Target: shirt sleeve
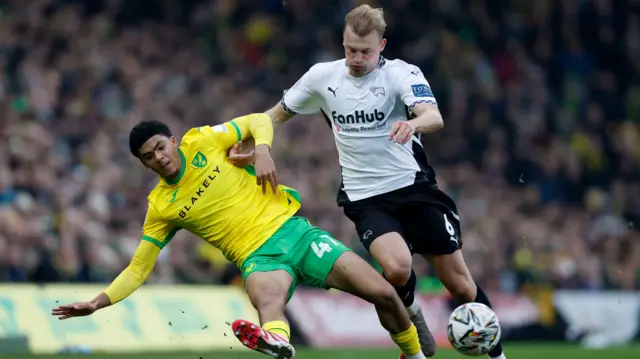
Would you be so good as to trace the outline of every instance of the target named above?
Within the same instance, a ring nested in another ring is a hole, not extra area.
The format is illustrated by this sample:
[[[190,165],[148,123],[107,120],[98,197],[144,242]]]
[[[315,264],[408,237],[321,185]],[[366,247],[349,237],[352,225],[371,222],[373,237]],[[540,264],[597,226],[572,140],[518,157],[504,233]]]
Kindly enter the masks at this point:
[[[313,66],[289,89],[284,91],[284,94],[281,103],[282,108],[287,112],[293,115],[298,114],[311,114],[319,112],[321,108],[321,106],[315,86],[317,82],[313,80],[317,77],[317,71]]]
[[[409,66],[405,73],[398,75],[401,75],[397,90],[400,98],[407,107],[410,114],[413,114],[413,109],[417,104],[422,103],[432,105],[437,107],[437,102],[432,92],[429,84],[420,69],[416,66]]]
[[[173,226],[162,218],[162,217],[158,212],[155,206],[150,202],[148,207],[147,214],[143,227],[142,234],[142,240],[153,244],[161,249],[167,245],[175,235],[180,228]]]
[[[149,202],[147,213],[143,227],[142,236],[142,240],[135,253],[128,267],[123,270],[109,286],[104,292],[109,298],[111,303],[114,304],[124,299],[130,295],[143,284],[152,271],[158,256],[162,248],[167,245],[179,229],[171,225],[161,217],[153,203]]]
[[[128,267],[123,270],[109,286],[104,292],[110,299],[112,305],[126,298],[142,285],[151,273],[155,265],[157,257],[161,250],[159,247],[147,241],[142,241],[138,247]]]
[[[228,122],[219,125],[211,126],[203,126],[196,129],[205,137],[207,141],[225,150],[231,147],[235,144],[250,137],[254,138],[256,146],[262,144],[272,145],[273,137],[273,125],[270,117],[263,113],[257,113],[236,118]]]

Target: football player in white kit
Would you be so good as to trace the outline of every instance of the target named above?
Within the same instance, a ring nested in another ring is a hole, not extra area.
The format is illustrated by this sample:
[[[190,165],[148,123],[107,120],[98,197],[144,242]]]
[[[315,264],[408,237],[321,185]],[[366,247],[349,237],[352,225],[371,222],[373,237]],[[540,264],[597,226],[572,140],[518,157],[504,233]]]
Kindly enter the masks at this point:
[[[437,187],[434,169],[429,165],[420,140],[420,134],[433,132],[443,128],[443,120],[428,82],[418,67],[398,59],[388,60],[381,56],[387,41],[383,37],[386,26],[382,10],[363,5],[352,10],[345,18],[344,40],[345,58],[334,62],[319,63],[311,67],[284,95],[281,102],[266,112],[276,124],[282,124],[297,114],[312,114],[321,112],[334,134],[342,170],[342,182],[338,195],[338,203],[355,225],[362,243],[382,267],[385,278],[395,287],[419,333],[423,353],[428,357],[434,356],[436,346],[419,305],[415,300],[416,275],[412,268],[412,254],[420,254],[429,261],[438,277],[459,303],[478,302],[490,306],[490,302],[483,290],[476,285],[463,259],[460,223],[455,202]],[[241,167],[250,156],[235,152],[230,153],[231,161]],[[506,359],[500,344],[488,355],[495,359]]]

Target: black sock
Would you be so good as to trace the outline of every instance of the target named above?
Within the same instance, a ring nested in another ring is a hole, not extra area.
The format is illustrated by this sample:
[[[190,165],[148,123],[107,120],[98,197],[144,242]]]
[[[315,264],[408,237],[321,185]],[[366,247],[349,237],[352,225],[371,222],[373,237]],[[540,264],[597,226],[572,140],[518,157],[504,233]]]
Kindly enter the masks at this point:
[[[398,287],[394,285],[395,290],[401,299],[405,307],[409,307],[414,302],[415,296],[415,292],[417,280],[415,273],[412,268],[409,280],[402,286]]]
[[[481,303],[487,305],[488,307],[492,307],[491,306],[489,299],[486,294],[481,288],[482,287],[477,286],[477,294],[475,299],[474,302]],[[503,353],[503,351],[501,343],[498,343],[498,344],[493,350],[489,352],[489,356],[493,358],[498,357]]]

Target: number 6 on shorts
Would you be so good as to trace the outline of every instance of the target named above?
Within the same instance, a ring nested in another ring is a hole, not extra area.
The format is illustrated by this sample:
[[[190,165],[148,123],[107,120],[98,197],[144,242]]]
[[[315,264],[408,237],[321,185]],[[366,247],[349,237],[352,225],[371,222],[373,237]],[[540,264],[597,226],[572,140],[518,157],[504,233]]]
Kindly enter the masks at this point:
[[[446,229],[450,236],[455,236],[455,230],[452,224],[448,219],[446,212],[445,214],[443,214],[445,225]]]
[[[459,238],[456,236],[456,232],[455,229],[453,225],[449,220],[447,214],[443,214],[444,221],[445,223],[445,227],[450,237],[449,240],[454,243],[459,250],[460,246]]]
[[[311,247],[314,252],[318,258],[322,258],[325,253],[331,252],[332,248],[331,243],[335,246],[339,246],[341,244],[329,235],[321,235],[317,237],[325,240],[316,240],[311,243]]]

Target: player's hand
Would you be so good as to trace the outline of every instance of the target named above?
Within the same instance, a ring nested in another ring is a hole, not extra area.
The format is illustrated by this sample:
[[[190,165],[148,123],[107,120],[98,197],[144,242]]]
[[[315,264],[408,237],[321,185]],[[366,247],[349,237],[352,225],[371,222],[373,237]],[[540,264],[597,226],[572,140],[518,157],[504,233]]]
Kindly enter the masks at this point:
[[[230,148],[228,152],[228,158],[231,164],[235,166],[240,168],[244,168],[250,165],[253,165],[255,160],[254,156],[256,152],[252,151],[249,153],[242,153],[242,142],[239,142]]]
[[[86,316],[93,314],[97,309],[97,305],[91,302],[78,302],[66,305],[62,305],[56,308],[52,309],[52,315],[58,317],[59,320],[63,320],[75,317],[79,317]]]
[[[405,144],[410,141],[415,132],[414,127],[407,121],[397,121],[392,124],[392,128],[390,133],[388,139],[396,143]]]
[[[257,184],[262,186],[263,194],[266,194],[267,188],[267,184],[270,182],[273,193],[276,194],[278,184],[275,166],[274,162],[270,154],[270,148],[266,145],[260,145],[256,147],[255,154],[255,169],[257,180]]]

